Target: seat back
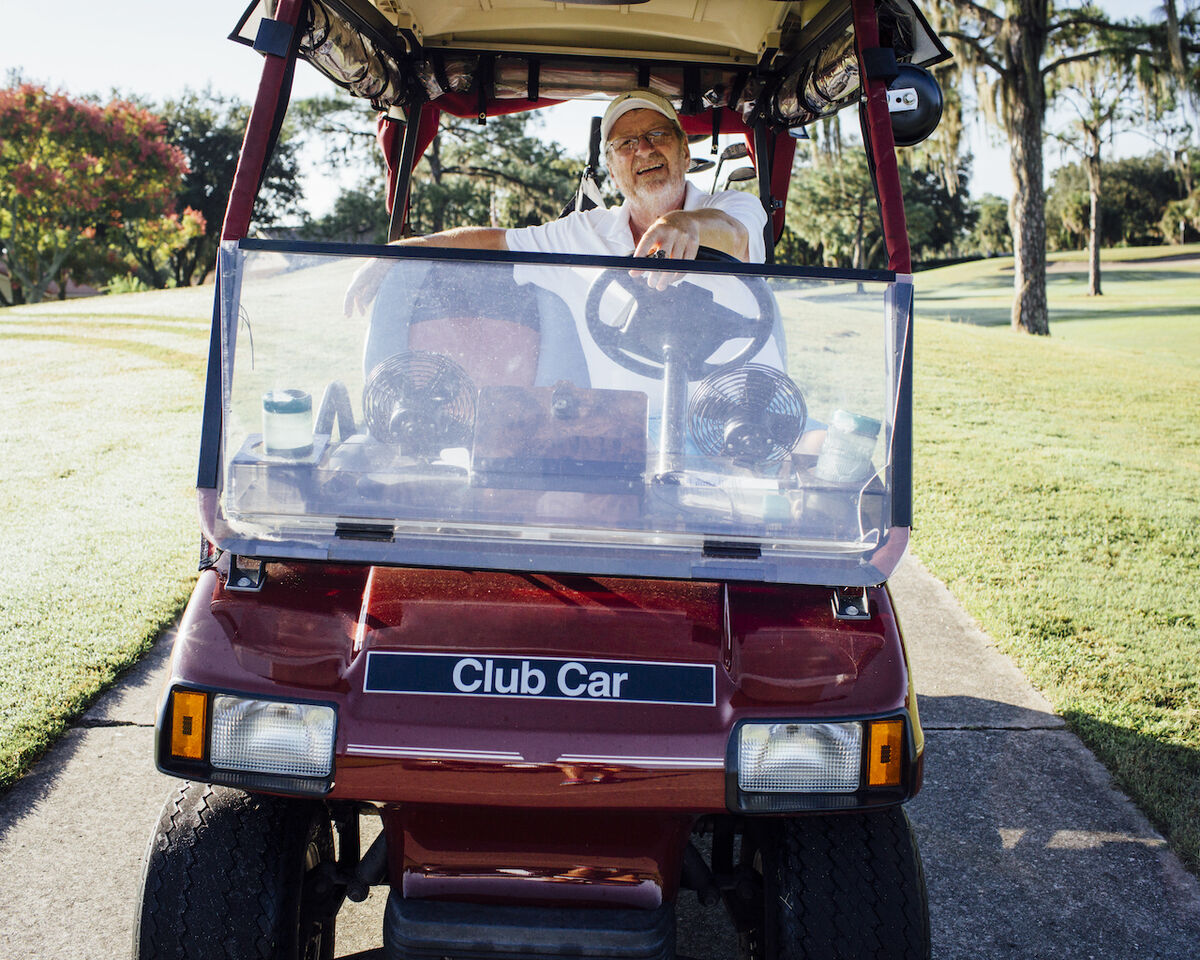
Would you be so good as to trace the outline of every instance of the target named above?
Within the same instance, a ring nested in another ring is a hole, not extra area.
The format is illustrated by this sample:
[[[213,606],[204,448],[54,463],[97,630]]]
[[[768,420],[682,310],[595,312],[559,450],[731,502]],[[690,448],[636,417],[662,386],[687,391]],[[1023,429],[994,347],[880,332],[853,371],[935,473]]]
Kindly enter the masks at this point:
[[[364,374],[394,354],[410,350],[426,350],[447,355],[469,372],[476,385],[547,386],[566,379],[579,387],[589,386],[589,377],[575,322],[568,307],[558,296],[535,285],[518,285],[513,279],[511,266],[496,263],[488,283],[458,284],[455,263],[399,259],[388,273],[376,297],[364,352]]]

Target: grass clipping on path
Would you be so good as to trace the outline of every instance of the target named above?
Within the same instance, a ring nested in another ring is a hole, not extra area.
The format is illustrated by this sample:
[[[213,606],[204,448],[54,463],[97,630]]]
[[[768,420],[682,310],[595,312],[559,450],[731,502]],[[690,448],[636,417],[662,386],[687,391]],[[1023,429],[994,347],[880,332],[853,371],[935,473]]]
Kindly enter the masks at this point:
[[[201,290],[74,301],[0,310],[0,353],[4,358],[4,390],[0,392],[0,634],[0,790],[10,786],[102,689],[138,658],[179,612],[194,581],[198,539],[193,488],[200,405],[212,290]]]
[[[1180,273],[1169,266],[1160,273],[1108,270],[1102,300],[1082,297],[1083,274],[1051,273],[1051,338],[1032,338],[994,327],[918,322],[916,345],[915,551],[1020,666],[1161,830],[1192,870],[1200,870],[1200,485],[1200,272]],[[991,266],[977,264],[918,276],[918,315],[970,319],[978,306],[991,311],[989,278],[1012,281]]]

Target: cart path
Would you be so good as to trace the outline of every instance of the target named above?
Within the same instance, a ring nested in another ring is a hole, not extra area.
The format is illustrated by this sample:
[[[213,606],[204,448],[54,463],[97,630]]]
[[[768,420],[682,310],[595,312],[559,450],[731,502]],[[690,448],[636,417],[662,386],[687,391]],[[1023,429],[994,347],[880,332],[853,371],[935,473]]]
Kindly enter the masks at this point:
[[[935,959],[1125,960],[1129,957],[1182,960],[1200,957],[1200,881],[1188,873],[1137,809],[1113,787],[1106,771],[935,579],[910,557],[890,583],[909,646],[927,738],[925,787],[908,809],[918,831],[929,887]],[[173,781],[153,770],[152,753],[155,702],[165,674],[172,637],[168,634],[116,688],[105,695],[24,780],[0,800],[0,960],[115,960],[129,956],[134,908],[146,840]],[[696,958],[731,958],[733,944],[696,911],[694,895],[683,893],[680,906],[680,952]],[[383,897],[379,892],[339,916],[338,955],[349,957],[379,944]]]

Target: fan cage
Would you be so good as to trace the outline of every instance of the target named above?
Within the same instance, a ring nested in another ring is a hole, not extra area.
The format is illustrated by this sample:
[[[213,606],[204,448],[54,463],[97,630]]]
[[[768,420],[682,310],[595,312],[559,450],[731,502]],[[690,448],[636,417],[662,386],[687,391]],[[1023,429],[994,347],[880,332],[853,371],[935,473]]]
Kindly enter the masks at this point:
[[[468,445],[473,432],[476,413],[476,391],[472,380],[463,368],[445,355],[426,351],[407,351],[387,358],[375,366],[368,376],[363,393],[364,418],[371,436],[381,442],[399,444],[408,439],[397,427],[396,418],[398,412],[408,410],[422,417],[429,428],[427,435],[421,438],[421,448],[440,448]]]
[[[765,441],[769,443],[769,452],[752,458],[734,457],[763,463],[776,462],[790,454],[801,434],[807,417],[806,405],[800,390],[791,378],[775,368],[760,364],[749,363],[728,371],[718,371],[704,380],[690,402],[688,412],[688,428],[698,448],[706,455],[715,457],[732,456],[727,450],[727,431],[736,418],[756,421],[766,429]],[[781,437],[775,430],[786,424],[789,428],[786,436]]]

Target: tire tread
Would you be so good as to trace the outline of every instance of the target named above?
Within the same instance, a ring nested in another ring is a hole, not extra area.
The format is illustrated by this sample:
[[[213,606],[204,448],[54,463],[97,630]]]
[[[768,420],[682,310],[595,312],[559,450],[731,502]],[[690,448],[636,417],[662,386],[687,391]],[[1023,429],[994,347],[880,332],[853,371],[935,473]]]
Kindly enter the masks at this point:
[[[775,836],[776,843],[764,851],[767,876],[764,908],[768,929],[766,942],[775,946],[766,953],[782,960],[928,960],[930,953],[928,901],[920,857],[907,815],[899,807],[880,812],[792,818],[783,822]]]
[[[173,790],[150,837],[144,866],[142,895],[134,929],[133,960],[290,960],[297,947],[290,941],[288,889],[298,875],[295,860],[314,831],[326,857],[332,857],[332,841],[324,811],[309,802],[250,795],[234,789],[187,781]]]

